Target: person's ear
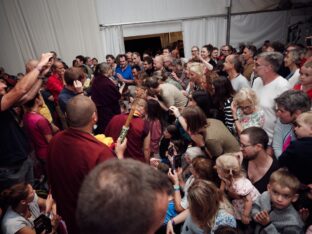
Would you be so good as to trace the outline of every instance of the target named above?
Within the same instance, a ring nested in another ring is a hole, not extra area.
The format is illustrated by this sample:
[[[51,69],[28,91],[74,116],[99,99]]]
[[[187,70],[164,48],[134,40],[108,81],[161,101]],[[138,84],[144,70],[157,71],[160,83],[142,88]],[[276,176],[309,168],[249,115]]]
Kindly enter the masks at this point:
[[[92,120],[96,123],[98,119],[97,112],[95,111],[92,115]]]
[[[259,151],[263,149],[264,149],[262,145],[258,143],[259,144],[255,144],[257,150]]]
[[[291,201],[293,202],[293,203],[297,201],[299,197],[299,194],[295,194],[292,199]]]
[[[22,200],[19,202],[23,205],[26,205],[27,203],[27,201],[23,199],[24,200]]]
[[[267,191],[269,191],[270,193],[271,189],[271,185],[269,183],[267,186]]]
[[[302,111],[300,110],[296,110],[293,114],[293,115],[297,120],[297,118],[301,113],[302,115]]]

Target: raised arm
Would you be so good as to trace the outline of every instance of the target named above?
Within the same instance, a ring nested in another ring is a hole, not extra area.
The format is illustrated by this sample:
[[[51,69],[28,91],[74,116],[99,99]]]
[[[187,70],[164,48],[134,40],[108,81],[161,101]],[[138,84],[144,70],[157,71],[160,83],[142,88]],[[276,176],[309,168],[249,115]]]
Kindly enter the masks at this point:
[[[15,87],[2,97],[1,104],[0,106],[2,111],[6,110],[18,103],[22,97],[28,93],[36,83],[39,75],[41,71],[45,69],[45,66],[48,64],[49,60],[53,55],[52,53],[44,53],[46,54],[42,54],[41,58],[38,64],[35,69],[25,75],[21,81],[16,84]]]

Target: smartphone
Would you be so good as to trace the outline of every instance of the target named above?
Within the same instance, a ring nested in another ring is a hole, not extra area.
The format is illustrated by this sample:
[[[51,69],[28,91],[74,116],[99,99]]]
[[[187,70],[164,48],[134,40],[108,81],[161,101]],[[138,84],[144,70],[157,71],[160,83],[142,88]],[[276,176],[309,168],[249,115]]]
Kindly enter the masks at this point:
[[[175,155],[173,158],[172,169],[174,170],[180,167],[182,167],[182,155]]]

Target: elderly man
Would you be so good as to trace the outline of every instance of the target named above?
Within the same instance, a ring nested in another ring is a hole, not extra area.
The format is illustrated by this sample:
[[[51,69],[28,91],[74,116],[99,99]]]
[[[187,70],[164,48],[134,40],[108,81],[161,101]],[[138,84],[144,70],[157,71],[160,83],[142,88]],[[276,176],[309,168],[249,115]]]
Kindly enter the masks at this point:
[[[37,94],[42,83],[41,79],[37,80],[39,75],[49,70],[51,65],[48,61],[53,56],[52,53],[46,53],[41,56],[40,61],[34,69],[28,73],[8,92],[6,90],[6,84],[0,80],[0,191],[16,183],[23,182],[31,183],[33,179],[32,163],[29,157],[29,147],[27,138],[16,120],[13,109],[17,105],[22,104],[34,98],[36,94]]]
[[[277,72],[282,63],[283,59],[283,55],[278,52],[264,52],[257,56],[254,68],[254,72],[259,77],[255,80],[252,88],[256,93],[259,99],[260,106],[264,112],[265,116],[264,130],[266,131],[269,137],[270,143],[272,142],[275,122],[276,122],[275,105],[274,99],[278,96],[285,91],[289,89],[288,81],[283,78],[284,77],[279,76]]]
[[[96,165],[105,160],[114,158],[113,152],[105,145],[97,140],[92,134],[93,127],[97,120],[96,107],[91,99],[82,95],[77,95],[68,101],[66,108],[67,119],[70,127],[56,135],[52,139],[49,146],[47,165],[48,176],[52,191],[53,197],[57,201],[59,213],[65,221],[67,225],[69,233],[78,233],[75,217],[79,190],[84,178]]]

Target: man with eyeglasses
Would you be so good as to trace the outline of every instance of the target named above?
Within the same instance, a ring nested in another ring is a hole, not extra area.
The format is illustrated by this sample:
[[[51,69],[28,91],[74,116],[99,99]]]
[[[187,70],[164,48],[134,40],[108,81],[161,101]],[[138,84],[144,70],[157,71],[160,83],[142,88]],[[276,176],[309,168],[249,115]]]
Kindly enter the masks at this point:
[[[274,128],[276,121],[276,115],[274,107],[275,103],[274,99],[278,96],[285,91],[289,89],[289,85],[287,80],[280,76],[279,76],[277,72],[282,63],[283,59],[283,55],[278,52],[263,52],[257,56],[254,67],[254,73],[259,77],[255,79],[252,89],[256,92],[257,96],[259,99],[259,104],[264,112],[265,118],[265,122],[263,128],[267,133],[269,137],[269,143],[272,143]]]
[[[267,134],[262,128],[258,127],[251,127],[242,131],[240,137],[240,148],[243,156],[243,160],[242,164],[246,171],[247,176],[260,193],[266,191],[268,182],[271,175],[274,171],[278,169],[278,163],[275,157],[271,157],[267,152],[268,143],[269,139]]]

